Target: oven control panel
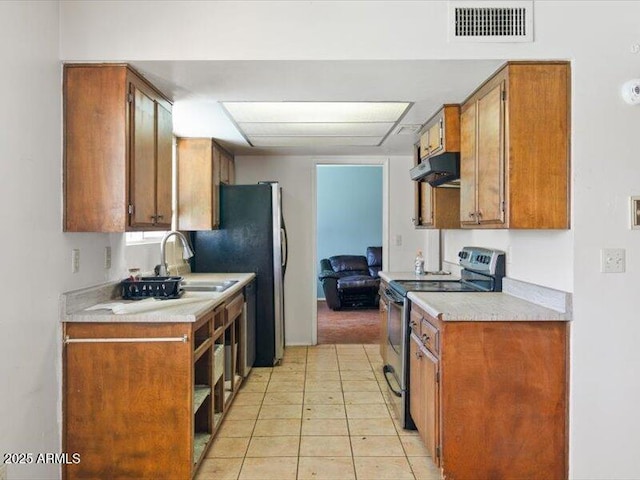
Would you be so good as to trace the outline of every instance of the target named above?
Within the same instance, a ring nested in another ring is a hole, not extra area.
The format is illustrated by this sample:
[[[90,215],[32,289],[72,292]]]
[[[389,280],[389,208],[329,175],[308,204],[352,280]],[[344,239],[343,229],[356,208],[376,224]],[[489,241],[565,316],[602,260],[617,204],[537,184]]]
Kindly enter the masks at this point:
[[[463,247],[458,254],[460,265],[466,269],[481,273],[503,277],[505,274],[505,252],[499,250],[489,249],[481,247]]]

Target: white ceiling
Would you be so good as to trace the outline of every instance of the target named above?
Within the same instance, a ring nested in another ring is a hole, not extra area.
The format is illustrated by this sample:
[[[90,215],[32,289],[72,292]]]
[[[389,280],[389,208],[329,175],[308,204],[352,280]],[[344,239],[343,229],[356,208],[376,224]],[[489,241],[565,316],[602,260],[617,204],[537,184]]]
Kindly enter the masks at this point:
[[[174,133],[178,136],[218,138],[221,143],[235,154],[246,155],[411,155],[411,146],[418,138],[414,135],[390,135],[381,146],[341,146],[305,144],[293,147],[250,147],[221,107],[220,101],[403,101],[415,103],[398,124],[422,124],[445,103],[460,103],[502,64],[503,60],[436,60],[382,61],[134,61],[132,65],[174,101]]]

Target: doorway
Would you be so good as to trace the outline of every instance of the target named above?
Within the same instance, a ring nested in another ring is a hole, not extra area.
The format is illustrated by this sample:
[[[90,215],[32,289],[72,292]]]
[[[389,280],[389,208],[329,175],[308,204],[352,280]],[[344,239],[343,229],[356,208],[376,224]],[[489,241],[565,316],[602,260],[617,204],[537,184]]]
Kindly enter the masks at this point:
[[[320,260],[339,255],[349,255],[360,256],[366,265],[366,253],[368,247],[382,247],[385,227],[383,219],[384,201],[383,195],[384,175],[383,165],[361,164],[318,164],[316,170],[316,264],[320,273]],[[335,302],[328,302],[321,280],[317,280],[316,290],[317,306],[317,344],[354,343],[377,343],[379,335],[377,303],[368,301],[370,296],[364,295],[364,301],[342,302],[337,309]]]

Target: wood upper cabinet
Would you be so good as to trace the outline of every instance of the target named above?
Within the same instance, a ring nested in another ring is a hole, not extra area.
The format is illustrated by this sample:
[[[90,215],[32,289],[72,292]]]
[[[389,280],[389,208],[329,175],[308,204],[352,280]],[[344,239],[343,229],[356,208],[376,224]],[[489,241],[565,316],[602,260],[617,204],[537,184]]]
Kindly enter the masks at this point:
[[[451,229],[460,228],[459,215],[460,206],[459,205],[460,197],[459,188],[454,186],[450,187],[433,187],[426,182],[414,182],[414,187],[415,191],[414,198],[414,216],[413,221],[416,228],[436,228]],[[414,164],[418,164],[418,157],[420,148],[417,144],[414,148],[415,153],[414,158]]]
[[[226,184],[230,185],[235,183],[235,169],[234,160],[233,156],[224,150],[219,147],[220,155],[220,183]]]
[[[443,478],[467,479],[484,478],[568,478],[568,323],[557,321],[443,321],[428,314],[412,302],[411,311],[412,334],[410,343],[409,374],[410,412],[419,433],[436,464],[442,467]]]
[[[129,66],[120,64],[67,64],[64,68],[64,230],[83,232],[121,232],[129,230],[168,229],[171,223],[172,106],[167,98]]]
[[[461,183],[460,222],[464,228],[569,229],[569,167],[570,68],[568,62],[509,62],[469,97],[461,107]]]
[[[419,143],[421,159],[447,152],[459,152],[460,148],[460,105],[454,104],[446,104],[439,111],[428,120],[422,130]]]
[[[178,230],[209,230],[219,228],[220,224],[219,191],[221,183],[230,184],[235,181],[235,171],[233,157],[223,149],[211,138],[177,138],[178,210]]]

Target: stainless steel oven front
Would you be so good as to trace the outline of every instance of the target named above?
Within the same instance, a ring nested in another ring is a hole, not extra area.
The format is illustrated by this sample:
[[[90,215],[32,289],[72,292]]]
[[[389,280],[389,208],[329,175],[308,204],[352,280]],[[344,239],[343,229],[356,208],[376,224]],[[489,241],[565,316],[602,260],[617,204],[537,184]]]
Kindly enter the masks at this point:
[[[408,325],[406,320],[407,298],[389,287],[382,292],[387,308],[386,351],[386,358],[383,370],[388,387],[391,404],[398,419],[404,428],[412,428],[405,422],[411,422],[410,417],[406,411],[406,389],[407,385],[406,372],[406,339]]]

